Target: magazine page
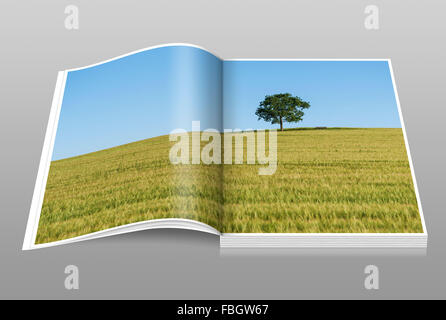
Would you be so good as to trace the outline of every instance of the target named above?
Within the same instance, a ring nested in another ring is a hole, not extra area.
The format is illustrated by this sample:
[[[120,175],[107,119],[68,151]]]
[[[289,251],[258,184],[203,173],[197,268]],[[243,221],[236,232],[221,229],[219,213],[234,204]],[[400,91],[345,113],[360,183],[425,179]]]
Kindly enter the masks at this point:
[[[285,246],[419,246],[426,246],[427,237],[398,99],[389,60],[224,60],[223,127],[233,136],[233,129],[242,130],[241,139],[232,138],[244,160],[237,162],[234,155],[225,156],[224,175],[224,222],[221,246]]]
[[[222,168],[207,154],[208,165],[201,165],[199,153],[198,163],[193,151],[201,149],[200,130],[207,128],[221,130],[222,118],[222,63],[220,59],[199,47],[182,45],[167,45],[137,52],[91,66],[59,73],[57,84],[25,239],[23,248],[27,249],[154,227],[173,227],[197,229],[218,234],[221,227],[222,199]],[[211,140],[216,133],[210,131],[204,139]]]

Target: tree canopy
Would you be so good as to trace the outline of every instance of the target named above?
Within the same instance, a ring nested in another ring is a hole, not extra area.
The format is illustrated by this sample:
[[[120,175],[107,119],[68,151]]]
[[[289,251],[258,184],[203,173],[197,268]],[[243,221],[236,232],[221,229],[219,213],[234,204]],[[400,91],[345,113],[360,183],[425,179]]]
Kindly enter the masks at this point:
[[[279,93],[281,94],[267,95],[263,101],[261,101],[255,113],[258,117],[258,120],[263,120],[267,122],[271,122],[273,124],[280,124],[280,130],[283,131],[283,122],[298,122],[303,120],[304,113],[303,110],[310,108],[310,103],[303,100],[297,96],[293,96],[289,93]]]

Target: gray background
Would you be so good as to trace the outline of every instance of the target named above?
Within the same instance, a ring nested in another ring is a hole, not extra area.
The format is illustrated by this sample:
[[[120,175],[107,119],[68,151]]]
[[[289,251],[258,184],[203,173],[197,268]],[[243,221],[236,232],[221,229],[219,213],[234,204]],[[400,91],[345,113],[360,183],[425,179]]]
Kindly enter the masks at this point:
[[[446,216],[444,212],[445,150],[445,120],[444,98],[446,62],[444,58],[446,2],[442,1],[356,1],[190,1],[1,1],[0,6],[0,142],[0,298],[446,298],[446,277],[444,272],[446,261]],[[58,70],[83,66],[145,47],[170,42],[186,42],[200,45],[225,58],[392,58],[395,75],[429,234],[428,255],[395,252],[338,250],[332,251],[248,252],[244,254],[221,254],[217,237],[195,232],[168,230],[149,231],[23,253],[21,248],[54,88]],[[380,9],[380,31],[367,31],[364,27],[364,9],[367,4],[377,4]],[[380,291],[364,290],[364,266],[375,263],[380,269]],[[80,12],[80,30],[70,32],[64,28],[64,7],[69,4],[78,5]],[[73,263],[80,268],[80,291],[64,290],[64,267]]]

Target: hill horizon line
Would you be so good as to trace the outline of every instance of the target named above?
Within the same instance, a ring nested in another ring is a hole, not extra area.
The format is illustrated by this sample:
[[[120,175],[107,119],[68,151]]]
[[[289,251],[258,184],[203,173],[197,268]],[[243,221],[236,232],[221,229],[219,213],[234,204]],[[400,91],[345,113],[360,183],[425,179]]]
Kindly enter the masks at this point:
[[[317,131],[322,130],[346,130],[369,129],[402,129],[402,127],[334,127],[318,126],[316,127],[301,127],[287,128],[283,128],[283,131],[280,131],[280,129],[270,128],[272,129],[255,129],[241,130],[241,132],[249,132],[253,131],[256,132],[261,130],[268,131],[272,130],[276,130],[278,134],[283,133],[287,131],[309,131],[313,130]],[[88,155],[116,148],[127,146],[136,143],[140,143],[148,140],[157,138],[165,136],[169,136],[169,134],[163,134],[165,135],[156,136],[134,141],[113,146],[102,149],[71,156],[63,158],[56,159],[52,159],[51,162],[53,162],[71,159]],[[193,132],[191,129],[188,133]],[[200,130],[201,133],[205,130]],[[225,132],[219,132],[223,134]]]

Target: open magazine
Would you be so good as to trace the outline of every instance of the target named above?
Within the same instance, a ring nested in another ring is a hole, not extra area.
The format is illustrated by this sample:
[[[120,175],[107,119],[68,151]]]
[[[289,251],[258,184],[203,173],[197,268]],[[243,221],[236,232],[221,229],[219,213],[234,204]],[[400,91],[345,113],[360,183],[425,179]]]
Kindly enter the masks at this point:
[[[427,235],[390,61],[386,59],[346,60],[340,59],[222,59],[196,45],[170,44],[141,50],[87,67],[62,71],[58,75],[23,246],[24,250],[69,243],[128,232],[159,228],[180,228],[218,234],[221,247],[357,247],[422,248],[427,246]]]

